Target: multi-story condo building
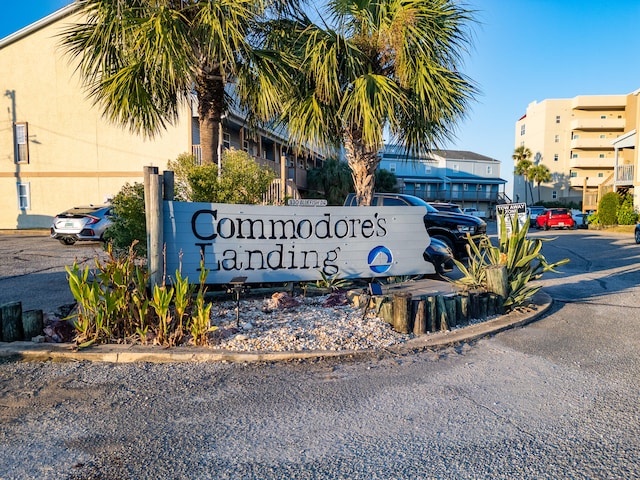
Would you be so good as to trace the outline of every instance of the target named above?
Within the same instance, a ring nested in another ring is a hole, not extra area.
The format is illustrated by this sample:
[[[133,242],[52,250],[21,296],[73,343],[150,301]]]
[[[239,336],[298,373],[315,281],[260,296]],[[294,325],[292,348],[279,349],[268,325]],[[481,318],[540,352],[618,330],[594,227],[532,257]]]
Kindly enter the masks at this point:
[[[117,194],[125,183],[142,182],[144,166],[156,166],[163,170],[168,162],[187,152],[199,155],[199,137],[196,97],[192,103],[183,105],[178,121],[171,125],[160,135],[152,139],[131,132],[106,120],[99,109],[88,99],[73,64],[64,56],[59,44],[61,32],[71,23],[79,22],[76,2],[0,40],[0,143],[0,229],[48,228],[56,214],[73,206],[103,203]],[[232,109],[223,121],[222,149],[232,147],[247,151],[260,163],[273,169],[279,178],[273,186],[274,197],[295,196],[306,187],[306,170],[322,165],[322,157],[289,147],[286,132],[265,129],[253,132],[245,128],[241,113]]]
[[[515,123],[515,147],[526,146],[532,153],[531,162],[547,166],[552,176],[551,181],[542,183],[528,182],[520,175],[514,175],[514,198],[531,203],[539,201],[558,201],[566,204],[573,202],[582,206],[583,210],[595,209],[602,194],[612,190],[635,193],[635,205],[640,205],[634,186],[638,186],[638,142],[636,133],[639,121],[640,90],[628,94],[619,95],[579,96],[569,99],[549,99],[529,104],[525,114]]]
[[[428,201],[442,201],[458,203],[461,207],[472,207],[490,212],[497,203],[503,203],[507,198],[504,192],[506,181],[500,177],[500,161],[469,151],[447,150],[436,150],[417,157],[407,156],[403,150],[396,147],[386,146],[381,155],[381,162],[379,167],[393,172],[398,180],[401,192],[417,196]]]

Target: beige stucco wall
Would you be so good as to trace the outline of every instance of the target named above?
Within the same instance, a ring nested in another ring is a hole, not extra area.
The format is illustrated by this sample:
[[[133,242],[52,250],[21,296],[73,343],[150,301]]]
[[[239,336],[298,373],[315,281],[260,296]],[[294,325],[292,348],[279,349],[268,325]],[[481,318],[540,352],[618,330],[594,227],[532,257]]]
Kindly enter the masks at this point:
[[[10,43],[4,42],[0,47],[0,169],[0,229],[33,228],[48,227],[54,215],[72,206],[93,203],[101,203],[118,192],[125,183],[142,182],[143,167],[150,164],[165,169],[167,161],[191,150],[190,123],[190,110],[185,106],[181,121],[153,140],[131,133],[122,127],[110,124],[102,118],[101,111],[86,99],[78,77],[68,58],[63,56],[56,36],[73,18],[68,16]],[[14,163],[13,121],[28,122],[29,148],[29,163]],[[18,209],[17,186],[18,182],[30,184],[30,207],[27,211]]]

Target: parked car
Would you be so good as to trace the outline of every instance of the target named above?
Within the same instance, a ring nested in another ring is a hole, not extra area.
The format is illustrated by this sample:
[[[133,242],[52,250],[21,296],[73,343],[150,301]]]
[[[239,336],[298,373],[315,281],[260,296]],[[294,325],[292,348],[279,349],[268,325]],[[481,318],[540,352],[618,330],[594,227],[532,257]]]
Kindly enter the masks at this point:
[[[530,225],[536,225],[536,223],[537,217],[545,212],[545,207],[539,206],[530,206],[532,207],[528,207],[527,211],[530,219]]]
[[[538,215],[536,220],[537,224],[537,227],[546,230],[553,228],[574,228],[575,223],[568,209],[564,208],[554,208],[546,210],[543,214]]]
[[[636,244],[640,244],[640,223],[637,223],[635,229],[635,242]]]
[[[486,213],[485,211],[481,211],[476,208],[472,207],[462,208],[462,213],[469,215],[475,216],[481,218],[486,218]]]
[[[65,245],[72,245],[78,241],[102,241],[105,230],[112,224],[112,206],[108,205],[98,205],[100,206],[88,205],[90,206],[75,207],[65,211],[55,216],[50,231],[50,237],[58,240]]]
[[[386,193],[375,193],[372,204],[374,206],[422,206],[427,210],[423,221],[430,237],[444,242],[451,250],[456,258],[466,257],[467,235],[476,236],[486,233],[487,224],[480,218],[468,215],[450,212],[440,212],[421,198],[406,194]],[[357,206],[355,194],[351,193],[345,198],[344,206]]]
[[[462,214],[462,211],[458,205],[454,203],[440,202],[427,202],[432,206],[439,211],[448,212],[452,212]]]
[[[578,210],[579,211],[572,211],[571,215],[574,221],[574,228],[584,228],[584,229],[588,228],[588,218],[590,214],[588,213],[584,213]]]
[[[453,269],[454,265],[453,261],[454,257],[453,253],[447,244],[435,238],[431,237],[429,246],[425,250],[423,254],[424,260],[433,264],[437,274],[443,275],[446,271],[450,271]]]

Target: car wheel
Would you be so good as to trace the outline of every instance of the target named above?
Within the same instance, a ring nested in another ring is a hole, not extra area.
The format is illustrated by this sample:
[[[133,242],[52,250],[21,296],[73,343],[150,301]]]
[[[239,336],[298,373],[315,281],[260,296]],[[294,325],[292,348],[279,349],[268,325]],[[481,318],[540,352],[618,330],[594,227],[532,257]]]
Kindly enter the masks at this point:
[[[635,240],[636,244],[640,244],[640,230],[636,230],[635,233]]]
[[[76,241],[74,238],[70,237],[64,237],[59,239],[60,243],[61,243],[64,245],[72,245],[77,242]]]

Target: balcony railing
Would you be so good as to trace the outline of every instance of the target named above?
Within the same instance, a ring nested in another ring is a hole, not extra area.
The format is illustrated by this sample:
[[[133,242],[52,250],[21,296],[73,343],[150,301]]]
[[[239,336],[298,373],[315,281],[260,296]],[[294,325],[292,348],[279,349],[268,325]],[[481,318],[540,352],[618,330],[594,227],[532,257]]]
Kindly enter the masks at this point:
[[[409,194],[430,202],[437,201],[470,202],[497,203],[499,199],[501,199],[503,195],[498,192],[474,191],[433,190],[427,191],[410,187],[406,187],[401,189],[400,193]]]
[[[620,184],[629,185],[633,185],[634,179],[634,165],[630,164],[625,165],[618,165],[616,175],[616,183]]]

